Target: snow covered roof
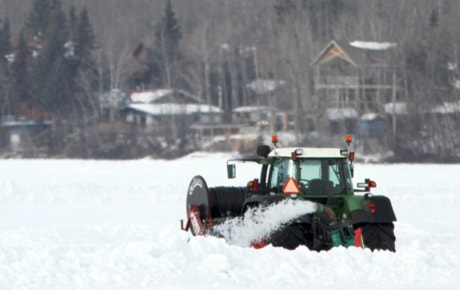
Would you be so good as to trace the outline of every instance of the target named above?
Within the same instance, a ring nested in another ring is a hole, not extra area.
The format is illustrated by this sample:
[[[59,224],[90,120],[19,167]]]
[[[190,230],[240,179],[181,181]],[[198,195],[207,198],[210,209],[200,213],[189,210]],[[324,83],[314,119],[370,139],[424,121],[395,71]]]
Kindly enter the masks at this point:
[[[3,127],[26,127],[41,126],[45,125],[46,126],[50,125],[53,122],[49,120],[44,120],[39,122],[30,118],[22,117],[17,118],[17,117],[10,115],[5,115],[0,118],[0,126]]]
[[[393,103],[386,103],[384,106],[385,113],[389,114],[393,114],[393,112],[396,114],[401,115],[406,114],[408,113],[407,108],[407,104],[404,102],[397,102]]]
[[[460,113],[460,101],[456,101],[452,102],[445,102],[425,112],[428,112],[441,114],[445,114]],[[394,103],[388,103],[384,105],[385,111],[385,113],[389,114],[393,114],[393,109],[394,107],[394,112],[399,115],[408,114],[407,105],[405,102],[398,102]]]
[[[346,119],[351,119],[358,118],[358,114],[357,111],[353,108],[329,108],[325,110],[327,111],[326,112],[329,120],[334,121],[336,121]]]
[[[437,106],[431,110],[431,112],[436,113],[443,114],[447,114],[456,113],[460,112],[460,101],[456,101],[458,102],[445,102],[441,105]]]
[[[354,47],[367,50],[386,50],[390,48],[394,47],[398,44],[395,43],[387,42],[364,41],[353,41],[349,43],[349,44]]]
[[[367,114],[363,114],[360,119],[363,121],[371,121],[381,118],[383,118],[383,116],[379,114],[375,113],[365,113]]]
[[[182,90],[164,89],[159,89],[157,90],[153,90],[137,92],[133,92],[130,96],[131,101],[134,103],[156,103],[169,97],[175,94],[182,96],[185,99],[194,103],[199,103],[200,101],[199,99],[186,92]]]
[[[292,152],[298,149],[303,149],[303,154],[298,157],[300,158],[323,158],[327,157],[334,158],[346,158],[346,156],[342,155],[339,148],[322,148],[304,147],[306,148],[300,147],[287,147],[283,148],[277,148],[273,150],[269,153],[269,157],[291,157]]]
[[[32,126],[37,126],[45,124],[45,125],[49,125],[50,123],[49,121],[40,123],[30,119],[26,119],[24,120],[14,120],[2,121],[1,124],[2,127],[18,127],[23,126],[21,127]]]
[[[157,116],[162,115],[179,115],[201,113],[205,114],[208,113],[212,113],[216,114],[223,113],[221,109],[217,107],[203,104],[177,104],[173,103],[155,104],[143,104],[145,103],[135,104],[134,103],[129,105],[124,109],[130,109],[148,114]]]
[[[257,79],[248,84],[247,87],[251,89],[257,93],[258,94],[265,94],[273,91],[278,87],[285,84],[285,82],[281,80],[261,79]]]
[[[233,109],[232,111],[236,113],[245,113],[258,112],[262,112],[275,111],[275,109],[270,107],[264,106],[241,106],[243,107],[238,107]]]
[[[130,98],[132,102],[137,103],[152,103],[168,94],[169,94],[173,91],[170,89],[161,89],[159,90],[151,91],[135,92],[131,94]]]

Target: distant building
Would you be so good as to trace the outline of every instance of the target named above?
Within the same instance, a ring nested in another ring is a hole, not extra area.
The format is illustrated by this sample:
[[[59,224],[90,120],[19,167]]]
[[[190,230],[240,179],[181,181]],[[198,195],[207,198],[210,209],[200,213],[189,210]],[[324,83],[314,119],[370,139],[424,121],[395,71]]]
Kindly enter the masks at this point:
[[[126,107],[122,109],[122,113],[126,122],[140,125],[151,129],[163,135],[168,135],[173,131],[177,132],[174,135],[180,136],[189,132],[192,125],[201,124],[208,125],[221,123],[223,111],[220,108],[202,103],[198,98],[182,90],[166,89],[161,89],[157,90],[142,91],[130,93],[130,102]]]
[[[356,132],[360,117],[367,113],[385,114],[385,104],[398,101],[402,90],[400,73],[396,54],[394,50],[396,43],[382,42],[366,42],[362,41],[344,42],[333,40],[327,44],[315,59],[311,63],[314,73],[313,81],[314,95],[317,102],[316,106],[320,112],[326,112],[320,116],[327,117],[326,123],[335,131],[339,127],[350,132]],[[381,121],[377,125],[381,127]]]
[[[35,107],[31,107],[26,103],[20,103],[18,110],[18,115],[6,115],[2,116],[0,125],[5,131],[10,153],[28,157],[35,156],[41,153],[43,145],[36,137],[38,135],[42,132],[50,128],[52,122],[50,113],[41,110]]]
[[[232,119],[234,123],[238,124],[251,125],[255,125],[261,122],[269,122],[274,116],[276,111],[274,108],[265,106],[244,106],[242,107],[238,107],[233,109],[232,114]]]
[[[34,136],[43,131],[51,127],[50,121],[40,122],[28,119],[22,118],[17,119],[11,116],[6,116],[2,118],[2,122],[1,126],[7,130],[9,149],[10,153],[15,154],[21,155],[29,157],[34,157],[41,153],[41,149],[39,145],[34,143]]]

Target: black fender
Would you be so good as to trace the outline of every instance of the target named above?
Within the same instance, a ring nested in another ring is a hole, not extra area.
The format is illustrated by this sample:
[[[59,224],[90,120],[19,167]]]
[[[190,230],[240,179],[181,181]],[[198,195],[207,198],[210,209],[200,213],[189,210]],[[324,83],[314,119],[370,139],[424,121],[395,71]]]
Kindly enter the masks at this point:
[[[384,196],[372,196],[366,197],[361,201],[361,208],[350,212],[351,218],[353,224],[368,223],[391,223],[397,220],[390,199]]]

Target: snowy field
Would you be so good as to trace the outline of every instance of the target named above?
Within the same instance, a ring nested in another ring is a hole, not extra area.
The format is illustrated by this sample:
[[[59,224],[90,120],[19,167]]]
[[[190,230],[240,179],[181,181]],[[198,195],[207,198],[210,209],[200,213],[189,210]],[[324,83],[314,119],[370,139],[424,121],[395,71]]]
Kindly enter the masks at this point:
[[[238,166],[237,171],[239,179],[230,181],[226,179],[225,162],[229,156],[222,154],[195,154],[175,161],[139,160],[134,161],[0,160],[0,289],[340,289],[458,289],[460,282],[460,165],[380,165],[356,164],[354,184],[368,176],[377,181],[378,187],[372,191],[376,194],[385,194],[391,198],[398,220],[395,227],[397,253],[356,249],[335,248],[327,252],[312,252],[303,247],[290,251],[269,246],[260,250],[228,244],[223,239],[196,237],[179,229],[179,220],[185,217],[186,190],[192,177],[200,173],[207,181],[209,186],[224,185],[242,185],[259,174],[252,173],[255,166]]]

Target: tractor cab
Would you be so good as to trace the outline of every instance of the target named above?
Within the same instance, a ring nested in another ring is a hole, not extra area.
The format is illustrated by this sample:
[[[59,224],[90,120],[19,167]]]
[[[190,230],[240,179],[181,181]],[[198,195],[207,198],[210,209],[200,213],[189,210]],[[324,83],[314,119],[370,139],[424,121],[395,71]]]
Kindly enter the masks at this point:
[[[352,194],[353,190],[351,175],[347,159],[339,156],[331,157],[320,156],[314,157],[309,156],[303,157],[299,156],[294,160],[289,157],[276,157],[271,161],[268,177],[267,185],[271,193],[284,193],[282,188],[286,189],[285,184],[291,177],[298,186],[300,190],[299,195],[341,195]],[[301,150],[303,151],[314,150],[317,154],[318,149]]]

